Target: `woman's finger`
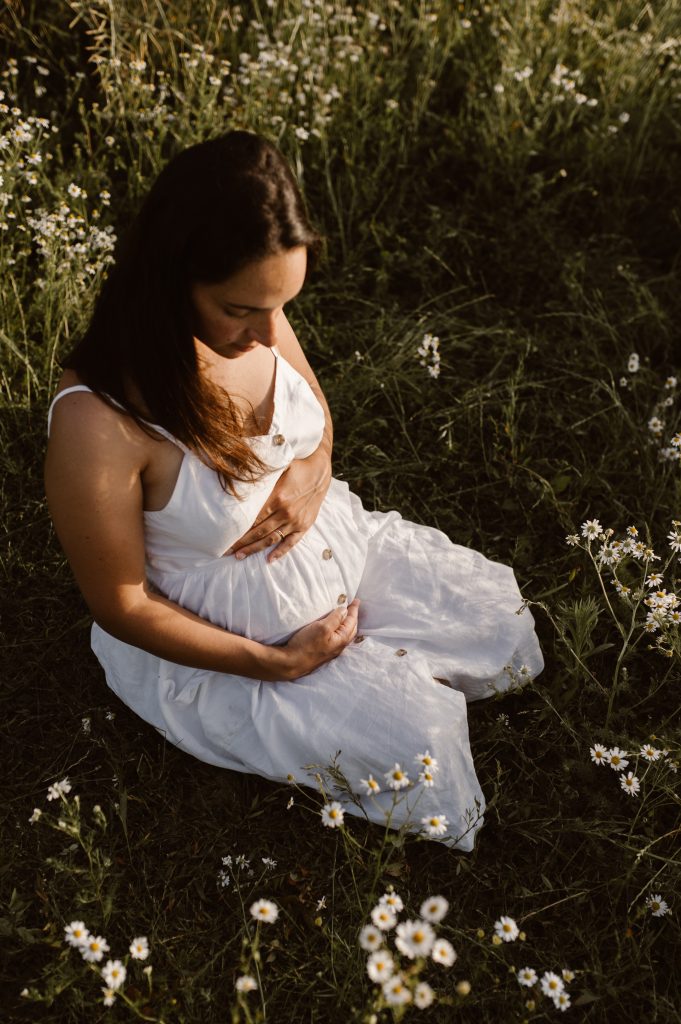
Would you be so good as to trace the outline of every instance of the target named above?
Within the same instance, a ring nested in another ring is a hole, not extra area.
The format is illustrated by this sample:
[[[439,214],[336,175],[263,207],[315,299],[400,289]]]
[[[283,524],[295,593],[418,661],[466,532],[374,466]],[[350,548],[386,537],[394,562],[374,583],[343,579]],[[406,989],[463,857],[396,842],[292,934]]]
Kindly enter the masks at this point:
[[[287,527],[285,523],[272,522],[264,526],[260,525],[253,527],[233,544],[224,555],[233,554],[236,558],[240,559],[248,555],[266,548],[281,541],[281,535],[286,536],[287,532]]]
[[[271,563],[279,559],[291,549],[301,539],[304,534],[303,532],[293,532],[285,536],[285,537],[267,557],[267,562]]]

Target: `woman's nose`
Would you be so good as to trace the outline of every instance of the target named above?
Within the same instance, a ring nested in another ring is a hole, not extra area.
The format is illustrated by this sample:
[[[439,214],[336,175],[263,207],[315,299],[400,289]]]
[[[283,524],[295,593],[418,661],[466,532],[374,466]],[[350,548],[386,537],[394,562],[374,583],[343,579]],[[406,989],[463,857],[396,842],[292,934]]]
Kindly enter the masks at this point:
[[[254,340],[268,347],[272,347],[276,345],[277,339],[277,326],[276,322],[278,314],[274,313],[269,315],[259,323],[257,327],[253,329]]]

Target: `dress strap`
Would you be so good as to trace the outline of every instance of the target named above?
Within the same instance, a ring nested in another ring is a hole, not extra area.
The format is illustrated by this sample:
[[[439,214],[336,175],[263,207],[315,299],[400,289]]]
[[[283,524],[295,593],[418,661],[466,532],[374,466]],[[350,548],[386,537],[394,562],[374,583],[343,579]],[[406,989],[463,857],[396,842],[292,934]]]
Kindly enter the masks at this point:
[[[56,403],[59,399],[68,394],[78,392],[89,392],[95,394],[92,388],[85,385],[75,385],[65,389],[57,394],[52,401],[48,410],[47,429],[47,433],[49,438],[53,410]],[[190,451],[185,445],[164,428],[159,425],[154,424],[144,420],[151,428],[173,443],[185,453]],[[106,397],[115,405],[122,410],[126,408],[119,402],[108,395]]]
[[[47,433],[49,437],[54,406],[59,399],[68,394],[76,392],[92,392],[91,388],[85,385],[76,385],[67,388],[57,394],[53,399],[48,409],[47,424]]]

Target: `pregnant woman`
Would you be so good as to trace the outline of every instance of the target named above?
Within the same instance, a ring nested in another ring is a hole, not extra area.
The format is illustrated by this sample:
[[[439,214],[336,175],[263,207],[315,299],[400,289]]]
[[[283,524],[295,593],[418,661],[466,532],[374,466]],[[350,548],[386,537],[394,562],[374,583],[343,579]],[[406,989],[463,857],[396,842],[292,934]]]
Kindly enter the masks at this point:
[[[391,822],[422,830],[421,819],[444,815],[446,830],[439,840],[470,851],[485,806],[469,747],[466,701],[487,697],[535,676],[544,667],[530,612],[524,608],[512,570],[452,541],[438,529],[405,521],[398,512],[368,511],[346,483],[331,476],[332,423],[327,402],[283,309],[300,291],[321,246],[290,168],[277,147],[257,133],[232,131],[182,152],[165,167],[150,190],[100,293],[88,329],[68,358],[49,416],[45,487],[56,531],[94,620],[91,643],[112,691],[170,741],[204,762],[282,782],[308,764],[326,764],[340,751],[338,762],[370,819],[382,823],[394,796],[384,777],[398,763],[416,782],[415,756],[428,752],[438,763],[433,785],[405,788]],[[382,791],[370,795],[363,781],[373,777]]]

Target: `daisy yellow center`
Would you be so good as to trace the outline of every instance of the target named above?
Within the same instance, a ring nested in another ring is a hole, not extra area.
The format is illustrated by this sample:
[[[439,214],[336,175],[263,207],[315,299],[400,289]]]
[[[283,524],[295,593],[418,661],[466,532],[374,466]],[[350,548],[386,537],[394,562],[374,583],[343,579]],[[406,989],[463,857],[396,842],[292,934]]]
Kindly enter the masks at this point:
[[[89,948],[93,951],[98,951],[100,947],[99,943],[95,941],[89,943]]]
[[[435,826],[439,825],[439,819],[436,817],[430,818],[430,822],[431,826]]]
[[[549,982],[549,986],[548,987],[552,989],[556,989],[557,987],[557,982],[553,979],[552,978]]]
[[[329,812],[329,816],[334,819],[338,817],[338,811],[334,809],[333,809]]]
[[[503,927],[504,932],[508,932],[512,931],[512,928],[510,924],[504,922]]]
[[[395,771],[393,774],[393,778],[396,780],[400,780],[404,777],[404,773],[401,771]]]
[[[425,937],[423,932],[421,930],[417,930],[413,935],[413,940],[418,943],[423,942]]]
[[[655,900],[651,901],[651,906],[654,911],[659,910],[660,906],[659,902]]]

